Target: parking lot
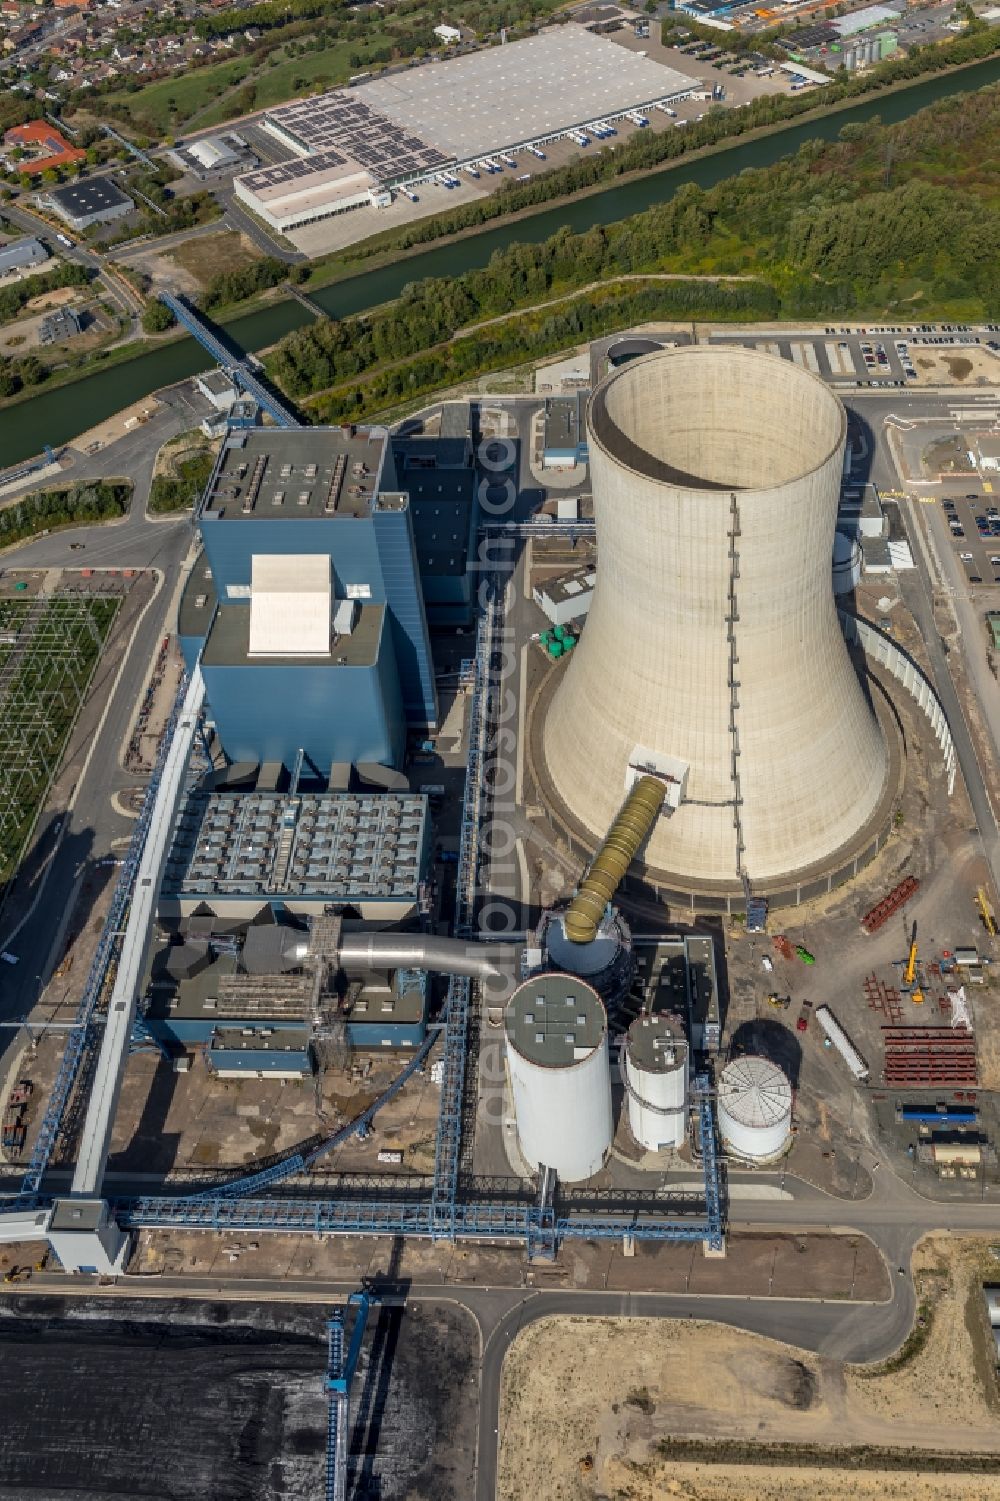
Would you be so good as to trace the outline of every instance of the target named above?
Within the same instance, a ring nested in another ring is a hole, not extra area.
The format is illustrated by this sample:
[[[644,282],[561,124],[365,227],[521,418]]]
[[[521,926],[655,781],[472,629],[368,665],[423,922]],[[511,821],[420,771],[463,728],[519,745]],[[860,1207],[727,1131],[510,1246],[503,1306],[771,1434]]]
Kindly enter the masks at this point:
[[[1000,507],[997,503],[998,497],[973,490],[942,497],[942,505],[951,533],[953,543],[969,584],[1000,584]]]
[[[978,329],[967,325],[929,324],[853,328],[829,326],[820,332],[785,335],[777,332],[769,338],[738,333],[713,333],[712,343],[736,343],[788,358],[842,388],[916,388],[937,382],[940,359],[928,359],[928,354],[968,355],[995,362],[994,381],[1000,380],[1000,324],[990,324]]]

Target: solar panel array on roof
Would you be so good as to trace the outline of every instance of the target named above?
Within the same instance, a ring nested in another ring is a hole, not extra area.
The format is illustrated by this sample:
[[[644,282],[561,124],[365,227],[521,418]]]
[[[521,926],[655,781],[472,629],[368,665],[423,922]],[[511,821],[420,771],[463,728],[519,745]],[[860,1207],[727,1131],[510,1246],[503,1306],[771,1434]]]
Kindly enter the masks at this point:
[[[259,192],[311,176],[319,172],[348,165],[346,158],[338,151],[329,150],[304,158],[299,158],[268,166],[245,175],[241,180],[252,191]]]
[[[379,181],[399,180],[445,164],[448,158],[405,126],[397,124],[381,112],[371,108],[354,93],[336,91],[321,97],[297,102],[270,112],[268,118],[275,126],[300,143],[312,154],[301,162],[285,164],[301,168],[291,176],[302,176],[302,170],[318,170],[319,155],[338,151],[359,164]]]

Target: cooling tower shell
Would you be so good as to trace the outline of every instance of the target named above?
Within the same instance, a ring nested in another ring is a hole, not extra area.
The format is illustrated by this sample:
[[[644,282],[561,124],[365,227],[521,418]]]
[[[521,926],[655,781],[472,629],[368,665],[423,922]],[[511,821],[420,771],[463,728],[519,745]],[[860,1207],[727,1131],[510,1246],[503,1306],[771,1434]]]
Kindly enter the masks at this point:
[[[675,1024],[663,1015],[643,1015],[634,1020],[628,1030],[622,1055],[622,1074],[626,1095],[630,1130],[636,1142],[648,1151],[679,1148],[685,1141],[687,1121],[688,1046]]]
[[[565,973],[544,973],[525,982],[510,996],[505,1013],[506,1053],[520,1152],[533,1171],[543,1164],[555,1170],[562,1181],[573,1182],[590,1178],[601,1168],[610,1149],[613,1133],[607,1015],[599,995],[590,985]]]
[[[719,1130],[724,1144],[734,1155],[749,1161],[768,1161],[780,1154],[788,1141],[791,1129],[792,1093],[789,1081],[778,1065],[763,1057],[748,1055],[727,1064],[719,1078],[717,1104]]]
[[[574,832],[598,841],[622,805],[629,761],[638,746],[689,765],[685,797],[675,812],[661,814],[641,857],[660,884],[740,890],[744,873],[763,886],[828,868],[868,837],[888,793],[889,757],[881,726],[847,652],[832,596],[831,561],[846,432],[845,408],[818,377],[788,361],[742,348],[702,346],[650,354],[613,371],[595,391],[588,407],[589,448],[598,546],[597,584],[585,631],[548,705],[540,737],[547,792]]]

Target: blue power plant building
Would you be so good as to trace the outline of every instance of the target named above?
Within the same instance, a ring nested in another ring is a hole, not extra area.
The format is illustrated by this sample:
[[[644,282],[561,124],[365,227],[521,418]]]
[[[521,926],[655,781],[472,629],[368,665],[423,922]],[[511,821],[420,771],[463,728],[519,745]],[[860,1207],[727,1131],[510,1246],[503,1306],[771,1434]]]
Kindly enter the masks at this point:
[[[407,729],[435,728],[439,716],[427,614],[442,625],[465,624],[471,617],[469,560],[476,532],[476,500],[467,407],[459,406],[450,417],[448,433],[392,439],[384,428],[230,429],[198,509],[197,519],[204,550],[183,593],[177,629],[188,666],[200,657],[211,717],[228,761],[294,765],[301,750],[309,773],[325,780],[334,764],[402,766]]]

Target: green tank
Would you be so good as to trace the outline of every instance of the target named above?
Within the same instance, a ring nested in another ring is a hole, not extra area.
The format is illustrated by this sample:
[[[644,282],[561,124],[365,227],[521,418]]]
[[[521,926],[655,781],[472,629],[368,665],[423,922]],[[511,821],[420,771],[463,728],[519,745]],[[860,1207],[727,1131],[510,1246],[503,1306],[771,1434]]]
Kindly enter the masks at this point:
[[[548,652],[553,659],[560,657],[563,653],[564,649],[563,643],[557,639],[553,639],[548,646]]]

